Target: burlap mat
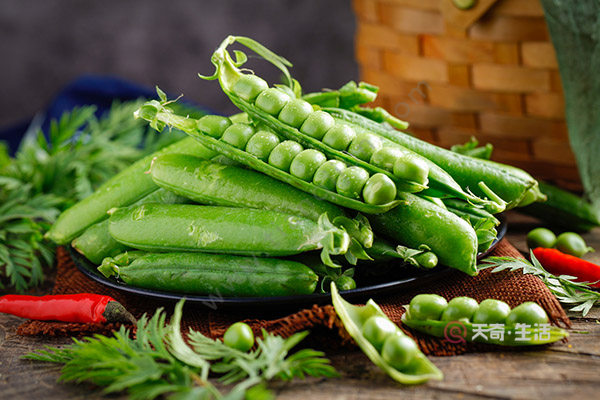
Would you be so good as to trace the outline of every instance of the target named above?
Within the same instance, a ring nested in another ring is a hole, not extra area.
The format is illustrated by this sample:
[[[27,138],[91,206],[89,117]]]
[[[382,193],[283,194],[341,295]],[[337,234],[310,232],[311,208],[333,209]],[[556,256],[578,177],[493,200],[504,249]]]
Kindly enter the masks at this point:
[[[423,287],[381,298],[375,299],[392,321],[403,327],[400,322],[404,310],[402,305],[407,304],[413,296],[419,293],[437,293],[449,299],[458,296],[469,296],[481,301],[489,297],[503,300],[513,307],[525,301],[535,301],[546,310],[553,324],[565,327],[570,326],[570,321],[557,300],[537,277],[509,272],[492,273],[485,269],[476,277],[470,277],[458,271],[447,274],[441,279]],[[222,310],[211,310],[205,306],[189,305],[184,308],[183,331],[191,328],[213,338],[221,337],[231,323],[242,320],[248,323],[257,335],[263,329],[286,337],[296,332],[308,329],[312,331],[309,343],[325,350],[329,350],[352,344],[341,326],[331,305],[318,306],[290,313],[266,309]],[[111,295],[138,318],[144,313],[153,314],[157,307],[163,307],[170,313],[174,304],[155,300],[111,289],[88,278],[76,268],[67,251],[60,247],[57,252],[57,274],[53,294],[65,294],[87,292]],[[18,335],[82,336],[94,333],[107,333],[117,328],[118,324],[99,325],[35,321],[27,321],[18,328]],[[408,334],[417,340],[423,352],[429,355],[452,355],[475,351],[495,350],[493,346],[464,343],[454,344],[444,340],[406,330]],[[500,256],[523,257],[507,240],[502,240],[491,255]]]

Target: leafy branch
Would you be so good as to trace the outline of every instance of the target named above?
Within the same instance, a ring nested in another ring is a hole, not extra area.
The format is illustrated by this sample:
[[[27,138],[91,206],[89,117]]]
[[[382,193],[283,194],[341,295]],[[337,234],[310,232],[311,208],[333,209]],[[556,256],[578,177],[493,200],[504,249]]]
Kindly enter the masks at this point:
[[[73,344],[64,348],[49,347],[26,355],[25,359],[63,364],[60,381],[81,383],[85,381],[104,387],[103,393],[107,394],[125,391],[134,399],[153,399],[164,394],[178,398],[221,399],[242,399],[250,393],[268,398],[272,396],[264,384],[272,379],[287,380],[308,376],[325,377],[334,377],[338,374],[321,352],[309,349],[302,349],[290,355],[291,351],[309,332],[298,333],[286,339],[270,334],[263,330],[263,339],[257,339],[257,350],[246,353],[225,346],[221,341],[208,338],[198,332],[190,330],[189,336],[191,347],[186,343],[180,331],[180,325],[184,300],[180,300],[176,306],[170,322],[166,323],[166,314],[159,308],[150,319],[145,315],[138,321],[136,335],[133,339],[131,331],[123,327],[111,337],[97,335],[80,340],[75,339]],[[223,394],[208,379],[211,373],[219,375],[218,381],[226,385],[235,384],[229,393]]]
[[[530,252],[531,263],[524,259],[520,259],[508,257],[489,257],[485,259],[479,267],[480,270],[493,268],[492,272],[498,272],[506,270],[515,271],[522,269],[524,274],[530,274],[539,277],[560,302],[566,305],[573,306],[569,311],[576,312],[581,312],[585,317],[593,306],[600,303],[600,293],[591,289],[588,283],[575,281],[576,277],[565,275],[556,276],[545,270],[541,264],[536,258],[532,252]]]

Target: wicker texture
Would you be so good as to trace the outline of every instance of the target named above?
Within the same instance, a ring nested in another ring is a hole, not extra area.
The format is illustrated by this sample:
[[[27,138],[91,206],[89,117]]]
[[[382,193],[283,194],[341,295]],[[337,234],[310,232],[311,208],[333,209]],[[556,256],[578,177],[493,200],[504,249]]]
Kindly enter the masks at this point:
[[[479,0],[475,8],[468,11],[461,11],[455,8],[450,0],[352,0],[357,18],[356,55],[360,67],[362,80],[380,86],[381,90],[377,103],[412,124],[408,130],[420,138],[444,147],[464,142],[474,135],[481,143],[491,142],[495,148],[493,159],[523,168],[537,177],[570,189],[580,190],[580,183],[574,156],[570,149],[564,114],[564,101],[555,53],[551,43],[539,0]]]

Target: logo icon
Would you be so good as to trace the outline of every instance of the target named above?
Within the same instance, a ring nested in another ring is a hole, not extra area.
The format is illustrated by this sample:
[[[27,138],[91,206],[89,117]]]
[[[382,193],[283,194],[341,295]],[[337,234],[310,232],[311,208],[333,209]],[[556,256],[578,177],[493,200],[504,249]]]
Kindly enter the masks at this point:
[[[455,344],[462,343],[466,343],[467,330],[465,326],[462,322],[458,321],[449,321],[446,325],[444,329],[444,338],[449,342]]]

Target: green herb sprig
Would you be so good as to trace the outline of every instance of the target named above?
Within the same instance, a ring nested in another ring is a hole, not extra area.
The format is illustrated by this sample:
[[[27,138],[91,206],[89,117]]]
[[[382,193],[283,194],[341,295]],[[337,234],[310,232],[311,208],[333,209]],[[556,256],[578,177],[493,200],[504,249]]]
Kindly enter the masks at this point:
[[[136,335],[133,339],[130,331],[123,327],[111,337],[96,335],[80,340],[74,339],[74,343],[64,348],[50,347],[25,355],[26,359],[64,364],[59,381],[80,383],[85,381],[104,387],[103,393],[108,394],[126,391],[133,400],[152,399],[165,394],[174,398],[215,399],[243,399],[250,394],[264,398],[273,398],[272,394],[266,387],[266,382],[274,379],[287,380],[308,376],[323,377],[334,377],[339,376],[322,352],[304,348],[290,355],[291,351],[309,332],[297,333],[286,339],[263,331],[263,339],[257,339],[257,349],[247,353],[225,346],[221,341],[208,338],[192,329],[189,333],[190,345],[186,343],[181,333],[180,328],[184,299],[176,304],[171,322],[166,323],[166,313],[160,308],[149,320],[146,315],[138,320]],[[225,385],[235,385],[228,393],[223,393],[208,379],[211,373],[219,376],[216,380]]]
[[[133,112],[142,104],[141,100],[125,103],[115,102],[107,113],[99,118],[94,115],[96,108],[92,106],[77,108],[63,114],[58,120],[51,123],[47,139],[41,130],[32,136],[24,138],[14,158],[9,158],[6,146],[0,144],[0,289],[10,286],[20,293],[41,283],[44,277],[42,265],[52,265],[54,245],[43,239],[44,234],[62,211],[90,194],[105,181],[138,159],[159,149],[184,136],[181,132],[162,135],[141,122],[133,118]],[[200,111],[184,105],[172,105],[194,115],[201,115]]]
[[[586,316],[594,305],[600,304],[600,293],[591,289],[588,283],[575,281],[576,277],[565,275],[556,276],[545,270],[541,264],[536,258],[532,252],[530,252],[531,263],[524,259],[520,259],[509,257],[489,257],[483,260],[479,267],[480,270],[493,268],[492,272],[498,272],[506,270],[513,271],[522,270],[524,274],[531,274],[539,277],[560,302],[571,307],[568,311],[577,312],[581,312],[583,316]]]

